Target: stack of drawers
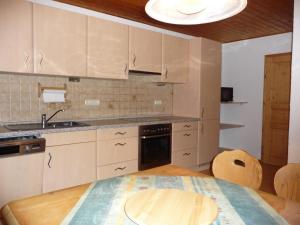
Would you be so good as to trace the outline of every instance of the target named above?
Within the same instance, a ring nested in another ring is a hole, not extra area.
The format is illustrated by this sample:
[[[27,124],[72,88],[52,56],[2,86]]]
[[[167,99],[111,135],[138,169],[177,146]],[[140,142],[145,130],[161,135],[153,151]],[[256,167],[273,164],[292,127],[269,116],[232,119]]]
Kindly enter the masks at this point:
[[[188,168],[192,168],[196,166],[197,164],[197,153],[198,131],[198,123],[196,122],[186,122],[182,123],[173,123],[172,126],[172,164]]]
[[[138,127],[123,127],[119,128],[113,128],[101,129],[97,130],[97,179],[104,179],[131,173],[138,171]]]

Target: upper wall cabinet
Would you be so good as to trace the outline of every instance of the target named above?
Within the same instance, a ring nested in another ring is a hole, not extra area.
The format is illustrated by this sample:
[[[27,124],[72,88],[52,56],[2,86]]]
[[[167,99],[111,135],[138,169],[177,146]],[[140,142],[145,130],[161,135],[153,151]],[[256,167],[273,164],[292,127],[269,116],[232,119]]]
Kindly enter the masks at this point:
[[[80,76],[86,76],[86,22],[87,18],[86,16],[54,8],[36,4],[35,3],[33,8],[34,22],[34,73],[59,75]]]
[[[162,34],[160,33],[133,27],[129,27],[129,70],[152,72],[157,73],[161,73],[162,57]]]
[[[0,71],[19,72],[33,72],[32,55],[32,3],[27,1],[21,0],[0,0]]]
[[[200,80],[200,101],[201,119],[205,120],[210,119],[220,119],[220,98],[221,92],[220,94],[221,78],[221,44],[218,42],[202,38],[201,44],[202,42],[201,53]]]
[[[163,53],[162,63],[163,67],[162,74],[162,81],[166,82],[175,83],[184,83],[187,81],[188,77],[188,60],[189,48],[189,44],[188,40],[172,36],[167,35],[163,35],[163,50],[162,55]]]
[[[103,78],[124,79],[128,79],[128,57],[129,35],[129,27],[125,25],[91,17],[88,17],[88,32],[87,36],[88,40],[87,63],[87,76],[92,77]]]

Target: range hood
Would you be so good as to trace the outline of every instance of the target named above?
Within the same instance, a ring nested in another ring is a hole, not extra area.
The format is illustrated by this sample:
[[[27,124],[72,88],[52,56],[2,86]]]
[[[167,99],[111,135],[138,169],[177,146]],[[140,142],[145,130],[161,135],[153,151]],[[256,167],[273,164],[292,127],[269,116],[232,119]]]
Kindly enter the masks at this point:
[[[133,70],[129,70],[129,75],[136,76],[161,76],[161,73],[153,72],[141,71]]]

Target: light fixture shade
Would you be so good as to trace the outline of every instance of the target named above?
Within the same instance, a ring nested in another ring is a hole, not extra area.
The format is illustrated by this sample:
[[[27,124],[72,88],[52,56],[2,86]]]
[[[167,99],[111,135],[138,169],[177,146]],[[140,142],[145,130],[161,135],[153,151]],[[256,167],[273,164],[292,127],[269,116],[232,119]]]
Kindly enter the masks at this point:
[[[145,10],[148,15],[154,19],[160,21],[171,24],[188,25],[200,24],[213,22],[225,19],[233,16],[239,13],[244,10],[247,5],[247,0],[149,0],[146,5]]]

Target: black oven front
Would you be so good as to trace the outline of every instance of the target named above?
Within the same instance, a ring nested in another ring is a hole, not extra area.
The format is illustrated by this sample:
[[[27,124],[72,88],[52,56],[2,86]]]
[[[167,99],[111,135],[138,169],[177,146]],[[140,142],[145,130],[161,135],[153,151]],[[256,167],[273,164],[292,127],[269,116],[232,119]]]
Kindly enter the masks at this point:
[[[140,126],[139,131],[139,170],[143,170],[159,166],[165,165],[171,163],[171,131],[172,127],[171,124],[160,124],[156,125],[152,125]]]

